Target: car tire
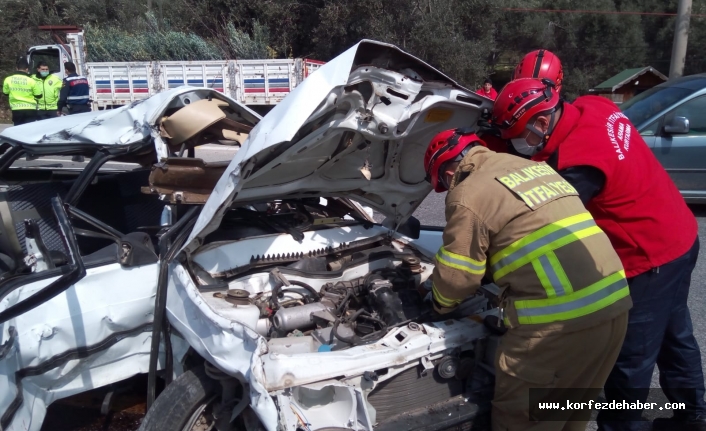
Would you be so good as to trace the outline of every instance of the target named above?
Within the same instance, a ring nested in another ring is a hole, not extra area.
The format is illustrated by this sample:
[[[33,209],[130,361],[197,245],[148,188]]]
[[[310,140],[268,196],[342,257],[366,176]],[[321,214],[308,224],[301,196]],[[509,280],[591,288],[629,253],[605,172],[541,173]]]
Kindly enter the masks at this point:
[[[221,384],[207,376],[203,366],[199,366],[186,372],[174,380],[156,399],[144,418],[138,431],[159,431],[168,430],[181,431],[185,429],[194,418],[210,404],[216,400]]]

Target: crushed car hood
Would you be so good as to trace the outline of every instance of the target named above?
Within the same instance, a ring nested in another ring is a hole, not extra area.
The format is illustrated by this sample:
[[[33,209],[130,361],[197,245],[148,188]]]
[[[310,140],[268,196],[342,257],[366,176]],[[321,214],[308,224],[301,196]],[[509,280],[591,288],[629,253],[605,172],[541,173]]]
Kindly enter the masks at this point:
[[[9,143],[26,147],[37,153],[56,151],[57,146],[68,149],[72,148],[130,146],[153,138],[158,154],[162,157],[166,156],[156,125],[162,116],[168,109],[182,107],[196,101],[211,97],[227,103],[230,107],[256,123],[262,118],[250,109],[213,89],[183,86],[162,92],[150,97],[113,110],[94,111],[87,113],[58,117],[8,128],[0,133],[0,143]]]
[[[426,63],[392,45],[367,40],[363,40],[317,70],[271,111],[253,130],[220,179],[205,205],[185,247],[190,253],[198,248],[203,238],[217,228],[224,213],[231,204],[263,200],[323,196],[343,196],[374,208],[398,224],[410,216],[432,188],[425,180],[423,157],[427,146],[434,134],[447,129],[475,125],[483,110],[492,108],[492,102],[463,87]]]

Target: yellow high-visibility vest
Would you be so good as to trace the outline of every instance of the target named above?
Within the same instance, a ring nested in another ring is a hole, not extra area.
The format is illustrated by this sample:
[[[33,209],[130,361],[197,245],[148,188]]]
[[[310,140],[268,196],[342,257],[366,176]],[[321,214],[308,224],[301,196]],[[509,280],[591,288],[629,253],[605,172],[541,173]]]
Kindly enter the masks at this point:
[[[11,110],[24,110],[37,108],[37,100],[42,97],[42,89],[35,79],[28,75],[22,72],[18,72],[5,78],[3,85],[3,93],[9,96],[9,102]]]

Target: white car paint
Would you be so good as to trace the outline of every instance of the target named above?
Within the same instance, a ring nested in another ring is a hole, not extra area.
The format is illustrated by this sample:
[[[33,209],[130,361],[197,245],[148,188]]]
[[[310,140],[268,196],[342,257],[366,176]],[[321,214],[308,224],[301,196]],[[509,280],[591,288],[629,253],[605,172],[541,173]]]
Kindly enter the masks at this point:
[[[329,229],[306,235],[300,244],[284,234],[245,239],[236,243],[222,242],[200,247],[206,235],[216,230],[226,209],[234,203],[290,197],[345,196],[377,210],[393,220],[393,227],[404,221],[430,191],[420,162],[429,139],[441,130],[473,124],[482,110],[493,104],[461,86],[423,62],[386,44],[364,40],[315,72],[265,117],[254,129],[215,187],[182,251],[206,271],[235,268],[255,251],[270,254],[303,253],[318,247],[334,247],[352,240],[388,233],[404,243],[412,240],[379,226],[366,230],[360,227]],[[451,329],[441,325],[423,325],[423,331],[403,337],[410,353],[401,357],[397,330],[375,343],[335,353],[340,365],[326,360],[326,354],[306,353],[288,356],[259,334],[258,315],[248,308],[225,308],[204,295],[182,263],[171,263],[168,278],[167,318],[185,342],[175,342],[176,358],[190,346],[207,361],[249,386],[251,406],[267,430],[274,431],[281,419],[273,400],[296,404],[281,388],[294,385],[302,391],[345,386],[350,414],[337,422],[326,411],[311,418],[312,423],[371,429],[374,419],[362,394],[365,385],[360,376],[360,369],[392,366],[390,375],[420,363],[427,364],[450,348],[462,346],[483,328],[470,321]],[[43,364],[57,354],[98,343],[123,331],[150,325],[154,310],[157,264],[127,270],[116,264],[88,270],[88,275],[65,292],[37,308],[1,325],[0,343],[8,343],[10,325],[18,334],[6,357],[0,361],[0,414],[6,412],[18,393],[14,389],[16,371]],[[0,141],[20,143],[40,152],[61,145],[129,145],[152,138],[159,156],[166,155],[166,147],[152,127],[172,101],[190,92],[206,97],[214,91],[206,89],[179,88],[121,109],[46,120],[43,128],[20,126],[0,132]],[[24,400],[8,429],[38,431],[47,407],[54,400],[125,379],[147,369],[150,333],[139,331],[119,340],[112,347],[84,360],[70,360],[40,375],[23,379],[22,396]],[[422,82],[418,71],[406,70],[394,71],[356,63],[369,50],[403,58],[435,79]],[[20,287],[0,300],[1,310],[48,284],[48,280]],[[342,111],[285,148],[301,129],[316,121],[335,105]],[[421,237],[420,250],[430,259],[440,241],[439,231]],[[347,131],[370,144],[336,150],[335,143]],[[368,101],[344,87],[366,81],[373,83],[373,93]],[[272,289],[263,279],[257,284],[255,278],[231,282],[248,289]],[[286,430],[297,424],[290,411],[282,413]],[[420,278],[429,278],[433,265],[428,265]],[[280,152],[271,160],[263,161],[271,151]],[[368,166],[373,177],[366,178],[363,166]],[[344,277],[360,277],[354,270]],[[356,271],[369,271],[371,267],[362,266]],[[345,374],[345,381],[331,379]],[[408,98],[395,96],[389,89]],[[380,103],[384,96],[391,103]]]
[[[492,109],[492,102],[464,88],[429,65],[389,44],[364,40],[321,67],[270,112],[252,131],[241,149],[232,160],[204,207],[184,248],[193,253],[205,236],[217,228],[224,211],[233,203],[257,199],[320,195],[334,195],[345,196],[377,210],[397,223],[404,221],[432,189],[424,179],[423,155],[431,138],[442,130],[475,124],[483,109]],[[396,72],[356,62],[357,57],[369,50],[377,50],[389,56],[400,55],[417,65],[418,71],[406,70]],[[335,106],[346,112],[324,120],[316,131],[290,145],[292,140],[301,129],[316,122]],[[352,132],[371,143],[363,148],[345,148],[341,150],[335,145],[345,132]],[[374,96],[366,102],[359,91],[347,92],[346,86],[372,82]],[[360,170],[370,160],[376,161],[371,168],[373,174],[379,173],[379,177],[368,180]],[[433,81],[420,82],[420,74],[433,76]],[[274,152],[283,152],[272,160],[267,159]],[[263,159],[268,163],[255,169]],[[386,150],[393,154],[385,160]],[[381,97],[386,98],[390,103],[383,103]],[[381,133],[384,124],[387,132]]]
[[[211,97],[225,101],[245,115],[257,121],[261,118],[258,114],[228,97],[212,89],[183,86],[164,91],[144,100],[140,100],[113,110],[96,111],[59,117],[7,128],[0,133],[0,142],[13,142],[28,146],[38,153],[45,151],[50,154],[55,153],[57,146],[71,147],[92,146],[110,147],[134,145],[146,139],[152,139],[159,158],[168,157],[168,147],[160,136],[158,128],[154,127],[167,109],[175,103],[181,103],[186,99],[192,98],[189,102]]]
[[[117,263],[87,270],[86,276],[62,294],[27,312],[0,325],[1,344],[11,343],[9,352],[0,361],[0,415],[6,415],[14,401],[22,401],[6,431],[38,431],[41,427],[47,407],[56,400],[114,383],[147,371],[158,266],[154,264],[133,268],[124,268]],[[0,300],[0,309],[6,309],[46,286],[59,277],[54,277],[20,287]],[[76,354],[76,348],[97,345],[108,340],[113,342],[111,346],[86,357]],[[10,327],[17,335],[10,341]],[[177,350],[185,351],[185,346],[179,346]],[[18,382],[22,388],[18,394]]]
[[[201,213],[183,251],[200,267],[213,274],[241,266],[256,254],[306,253],[315,247],[335,247],[353,238],[372,237],[385,229],[331,229],[305,234],[304,241],[296,242],[287,234],[271,235],[232,242],[217,242],[201,247],[203,238],[217,229],[225,211],[234,203],[285,197],[328,196],[344,196],[370,206],[399,223],[410,215],[431,189],[424,179],[422,157],[430,139],[442,130],[474,124],[482,109],[491,107],[492,103],[475,95],[412,56],[404,55],[426,71],[438,74],[437,82],[421,82],[416,72],[409,70],[402,73],[354,63],[361,50],[377,49],[388,54],[400,52],[395,46],[364,40],[322,67],[268,114],[254,129],[219,181]],[[281,389],[328,385],[338,388],[342,383],[333,378],[343,375],[354,379],[340,395],[349,401],[344,410],[350,412],[367,412],[363,416],[346,414],[334,421],[339,428],[371,430],[374,420],[360,392],[362,371],[396,365],[402,368],[428,361],[455,347],[469,348],[469,341],[485,333],[482,325],[469,321],[451,328],[435,325],[423,325],[423,331],[408,338],[408,353],[389,336],[375,343],[334,353],[306,353],[278,354],[259,333],[257,306],[224,306],[222,302],[206,298],[182,264],[174,263],[170,269],[167,308],[169,321],[199,354],[222,371],[247,383],[250,390],[251,406],[268,431],[275,431],[280,425],[293,430],[298,422],[296,416],[275,406],[273,396],[283,402]],[[247,290],[252,294],[273,289],[267,274],[235,280],[228,287]],[[441,240],[441,232],[433,232],[423,237],[421,250],[428,258],[434,255]],[[353,144],[340,151],[336,144],[347,131],[371,142],[362,149]],[[365,81],[372,82],[373,94],[367,102],[345,88]],[[371,180],[358,171],[371,158],[382,164]],[[338,113],[307,133],[301,131],[335,107],[341,108]],[[373,269],[364,265],[343,278],[354,279]],[[406,94],[407,98],[390,96],[388,89]],[[422,281],[430,277],[432,266],[427,266]],[[403,242],[410,242],[391,230],[386,234],[395,236]],[[416,97],[422,90],[429,93],[415,102]],[[334,426],[324,419],[318,426]],[[387,97],[390,103],[380,103],[380,97]],[[279,155],[270,160],[267,156],[274,152]],[[383,133],[381,123],[389,128]]]
[[[0,430],[39,431],[48,406],[56,400],[121,381],[148,370],[151,334],[159,263],[129,269],[116,263],[87,269],[86,276],[62,293],[37,307],[0,325],[0,372]],[[153,139],[158,156],[167,156],[167,148],[154,126],[168,108],[189,98],[193,101],[210,97],[227,101],[231,107],[258,122],[261,117],[246,107],[211,89],[188,87],[180,87],[118,109],[66,116],[9,128],[0,132],[0,141],[22,146],[40,154],[56,155],[68,148],[130,146],[146,139]],[[21,286],[0,297],[0,311],[4,311],[50,284],[57,276]],[[188,348],[178,336],[172,336],[175,358],[183,356]],[[77,354],[78,350],[108,343],[91,355]],[[181,366],[177,359],[174,364],[174,374],[181,374]]]

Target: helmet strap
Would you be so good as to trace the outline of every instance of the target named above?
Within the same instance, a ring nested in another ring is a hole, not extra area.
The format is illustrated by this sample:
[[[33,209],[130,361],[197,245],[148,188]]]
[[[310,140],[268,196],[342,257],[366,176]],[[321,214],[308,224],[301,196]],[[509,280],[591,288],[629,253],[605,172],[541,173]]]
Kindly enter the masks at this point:
[[[532,133],[536,135],[542,139],[541,143],[537,146],[541,150],[548,141],[555,127],[554,121],[556,116],[557,109],[555,107],[550,113],[549,127],[546,133],[543,132],[532,125],[527,124],[526,128]]]

